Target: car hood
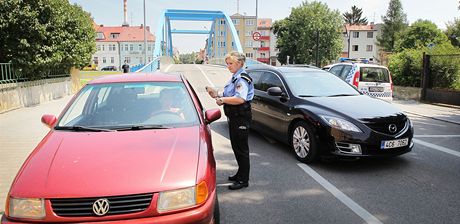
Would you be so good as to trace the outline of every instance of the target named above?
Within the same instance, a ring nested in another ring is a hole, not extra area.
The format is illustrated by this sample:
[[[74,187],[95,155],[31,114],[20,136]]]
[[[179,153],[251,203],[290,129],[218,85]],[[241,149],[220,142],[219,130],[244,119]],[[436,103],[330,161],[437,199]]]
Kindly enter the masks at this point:
[[[111,132],[81,132],[59,131],[53,130],[47,135],[28,159],[18,175],[11,189],[11,195],[15,197],[34,197],[47,198],[107,196],[155,192],[186,187],[195,185],[197,172],[200,138],[200,126],[182,128]]]
[[[389,103],[380,99],[373,98],[365,95],[360,95],[356,96],[351,96],[329,97],[313,97],[306,99],[313,103],[318,107],[323,109],[327,111],[331,111],[338,114],[358,120],[365,122],[371,122],[376,120],[387,119],[390,117],[399,119],[400,117],[404,116],[401,110]]]

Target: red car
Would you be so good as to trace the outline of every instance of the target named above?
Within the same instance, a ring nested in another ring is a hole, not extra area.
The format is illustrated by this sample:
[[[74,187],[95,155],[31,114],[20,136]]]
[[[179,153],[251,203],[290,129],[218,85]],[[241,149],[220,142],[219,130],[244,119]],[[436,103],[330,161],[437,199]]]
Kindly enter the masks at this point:
[[[216,187],[216,171],[209,124],[221,117],[220,109],[204,110],[195,92],[189,83],[183,76],[154,73],[152,74],[131,74],[106,76],[90,82],[80,90],[57,119],[54,115],[44,115],[41,121],[52,129],[38,145],[25,162],[15,178],[7,198],[5,214],[2,218],[2,223],[10,223],[53,222],[57,223],[74,222],[133,223],[219,223],[219,210]]]

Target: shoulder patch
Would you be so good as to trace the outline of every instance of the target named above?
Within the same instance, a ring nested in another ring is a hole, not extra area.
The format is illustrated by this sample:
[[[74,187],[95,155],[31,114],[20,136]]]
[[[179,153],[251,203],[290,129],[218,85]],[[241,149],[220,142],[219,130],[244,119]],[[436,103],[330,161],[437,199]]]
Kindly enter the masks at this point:
[[[240,75],[242,79],[246,80],[248,83],[249,85],[252,81],[252,79],[249,75],[245,73],[241,73]]]

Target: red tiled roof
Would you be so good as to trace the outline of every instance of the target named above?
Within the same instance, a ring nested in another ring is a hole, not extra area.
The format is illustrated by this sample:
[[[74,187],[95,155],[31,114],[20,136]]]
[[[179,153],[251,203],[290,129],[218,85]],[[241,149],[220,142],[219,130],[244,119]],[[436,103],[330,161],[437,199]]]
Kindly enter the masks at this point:
[[[101,42],[140,42],[144,41],[144,37],[143,26],[127,26],[123,27],[123,26],[112,27],[98,26],[96,30],[98,32],[102,32],[104,35],[105,39],[99,39],[96,41]],[[149,27],[147,26],[146,32],[147,40],[150,41],[155,41],[155,36],[149,31]],[[119,37],[115,39],[111,39],[110,36],[111,33],[119,33]]]
[[[368,30],[366,31],[375,30],[375,26],[374,24],[368,25],[347,25],[349,24],[345,25],[345,29],[349,31],[351,30],[354,31],[363,31]]]

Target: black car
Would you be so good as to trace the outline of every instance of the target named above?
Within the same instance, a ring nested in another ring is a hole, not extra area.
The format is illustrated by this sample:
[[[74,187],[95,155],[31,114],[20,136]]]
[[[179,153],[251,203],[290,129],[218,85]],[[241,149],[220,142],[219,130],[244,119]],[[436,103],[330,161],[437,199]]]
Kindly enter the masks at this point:
[[[116,66],[107,66],[105,67],[104,67],[100,70],[103,71],[117,71],[117,70]]]
[[[266,65],[253,65],[246,68],[247,73],[252,77],[255,89],[254,99],[251,103],[253,118],[252,128],[267,136],[288,144],[292,147],[298,160],[307,163],[312,162],[321,156],[327,156],[334,155],[342,157],[393,156],[400,155],[412,150],[413,127],[409,119],[402,111],[385,101],[367,96],[360,93],[356,89],[339,78],[328,72],[320,69],[304,67],[274,67]]]

